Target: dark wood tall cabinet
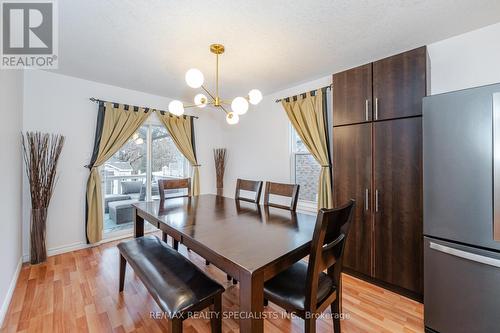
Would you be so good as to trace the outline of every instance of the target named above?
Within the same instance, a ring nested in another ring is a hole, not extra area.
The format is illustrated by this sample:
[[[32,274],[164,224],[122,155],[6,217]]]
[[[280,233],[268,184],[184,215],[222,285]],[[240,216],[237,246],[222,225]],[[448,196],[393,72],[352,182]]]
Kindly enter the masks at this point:
[[[371,109],[372,105],[372,63],[339,73],[333,76],[333,84],[336,88],[333,92],[333,107],[335,110],[335,117],[333,120],[335,126],[341,125],[358,123],[372,121],[372,115]]]
[[[375,278],[420,294],[423,287],[423,268],[422,169],[422,124],[421,117],[416,117],[377,122],[373,124],[374,138],[374,153],[375,157],[373,170],[374,196],[374,250],[374,274]]]
[[[372,179],[371,177],[372,159],[371,153],[372,149],[372,127],[370,123],[336,127],[333,133],[333,140],[335,147],[333,154],[333,160],[338,164],[334,186],[335,190],[335,200],[338,205],[346,202],[352,198],[356,199],[354,218],[345,251],[349,254],[344,257],[343,265],[366,275],[370,275],[372,271],[371,244],[372,240],[370,215],[371,211],[370,195]]]
[[[381,120],[420,115],[422,114],[422,97],[426,95],[426,78],[427,58],[426,47],[422,47],[407,52],[380,60],[373,63],[373,86],[374,120]]]
[[[381,284],[420,300],[423,294],[422,201],[422,137],[421,104],[427,90],[427,56],[426,47],[411,51],[333,75],[333,175],[335,204],[340,205],[353,197],[357,204],[352,228],[346,244],[344,263],[347,272]]]

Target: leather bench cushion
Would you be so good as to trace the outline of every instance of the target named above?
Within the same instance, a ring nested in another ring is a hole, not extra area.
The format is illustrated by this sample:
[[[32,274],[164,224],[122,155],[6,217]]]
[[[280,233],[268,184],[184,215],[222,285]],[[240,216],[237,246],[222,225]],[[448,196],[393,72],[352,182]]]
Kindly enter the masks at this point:
[[[276,276],[265,283],[264,288],[265,297],[270,300],[293,305],[296,309],[305,310],[307,269],[308,265],[302,261],[299,261],[286,270],[280,273]],[[317,302],[318,304],[328,296],[335,288],[332,279],[326,274],[321,272],[319,279],[317,297]]]
[[[193,263],[155,236],[146,236],[123,242],[117,245],[120,252],[134,270],[162,310],[171,318],[188,310],[192,306],[224,291],[222,286],[210,278]]]

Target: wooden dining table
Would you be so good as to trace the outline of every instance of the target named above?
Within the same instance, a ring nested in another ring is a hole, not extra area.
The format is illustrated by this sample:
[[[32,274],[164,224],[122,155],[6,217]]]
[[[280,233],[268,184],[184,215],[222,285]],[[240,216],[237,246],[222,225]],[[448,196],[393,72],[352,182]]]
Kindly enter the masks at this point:
[[[144,221],[148,222],[201,256],[209,262],[239,281],[240,308],[238,313],[232,314],[233,318],[239,319],[241,333],[256,333],[263,332],[263,309],[264,297],[263,288],[265,282],[309,254],[316,219],[314,215],[293,212],[282,209],[269,207],[215,195],[206,194],[192,197],[174,198],[158,201],[138,202],[133,205],[135,210],[134,231],[135,237],[144,236]]]

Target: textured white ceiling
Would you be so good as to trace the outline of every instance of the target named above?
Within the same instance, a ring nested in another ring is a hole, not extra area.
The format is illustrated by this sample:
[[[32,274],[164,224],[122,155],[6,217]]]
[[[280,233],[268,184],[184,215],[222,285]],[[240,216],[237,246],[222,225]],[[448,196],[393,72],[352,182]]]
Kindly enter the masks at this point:
[[[59,0],[60,73],[164,96],[191,100],[195,92],[184,83],[184,72],[194,66],[203,71],[209,86],[213,88],[215,58],[209,51],[209,45],[215,41],[226,45],[226,52],[221,59],[222,96],[227,98],[246,94],[250,88],[259,88],[266,94],[302,82],[481,27],[500,21],[500,0],[318,0],[314,1],[282,0],[217,0],[213,1],[189,0]]]

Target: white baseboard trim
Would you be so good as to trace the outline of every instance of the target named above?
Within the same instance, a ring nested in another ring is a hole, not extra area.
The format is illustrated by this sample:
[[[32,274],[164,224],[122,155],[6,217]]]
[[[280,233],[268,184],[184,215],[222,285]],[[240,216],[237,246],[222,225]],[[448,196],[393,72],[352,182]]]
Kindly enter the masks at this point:
[[[120,234],[115,236],[115,235],[104,239],[97,243],[92,244],[88,244],[85,242],[78,242],[70,244],[52,248],[47,250],[47,254],[49,257],[52,256],[65,253],[93,247],[109,242],[126,238],[133,237],[133,229],[128,233]],[[30,262],[30,254],[25,254],[22,258],[22,262]],[[145,233],[157,232],[156,228],[155,230],[145,230]]]
[[[19,260],[16,270],[12,278],[8,289],[0,309],[0,328],[3,327],[3,323],[9,307],[17,282],[21,269],[23,261],[21,256]]]
[[[49,257],[52,256],[64,253],[82,249],[92,246],[83,242],[77,242],[70,244],[52,248],[47,250],[47,254]],[[30,254],[26,254],[22,257],[24,262],[29,262],[30,260]]]
[[[89,247],[89,245],[84,242],[77,242],[75,243],[61,246],[52,248],[47,250],[47,254],[48,256],[52,256],[60,254],[77,250]]]

